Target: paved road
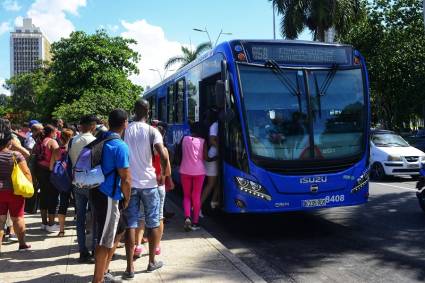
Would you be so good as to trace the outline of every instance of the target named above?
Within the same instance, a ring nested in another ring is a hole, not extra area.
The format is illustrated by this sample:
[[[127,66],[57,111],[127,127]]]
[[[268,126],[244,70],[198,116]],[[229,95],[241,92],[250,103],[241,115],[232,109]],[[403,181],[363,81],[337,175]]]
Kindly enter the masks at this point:
[[[370,200],[366,205],[325,210],[312,213],[296,213],[260,216],[231,216],[210,218],[204,219],[205,227],[227,247],[264,278],[269,282],[418,282],[425,282],[425,214],[419,208],[415,194],[415,183],[410,179],[397,178],[389,181],[370,184]]]

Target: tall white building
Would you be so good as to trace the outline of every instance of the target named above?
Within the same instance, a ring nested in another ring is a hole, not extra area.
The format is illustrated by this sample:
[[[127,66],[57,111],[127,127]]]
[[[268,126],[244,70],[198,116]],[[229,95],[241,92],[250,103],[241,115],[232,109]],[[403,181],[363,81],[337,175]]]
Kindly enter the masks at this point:
[[[31,71],[39,67],[41,61],[50,61],[51,57],[50,50],[50,44],[46,37],[42,33],[39,27],[32,24],[32,19],[26,17],[23,21],[23,26],[16,26],[10,37],[10,75],[11,77],[15,75]]]

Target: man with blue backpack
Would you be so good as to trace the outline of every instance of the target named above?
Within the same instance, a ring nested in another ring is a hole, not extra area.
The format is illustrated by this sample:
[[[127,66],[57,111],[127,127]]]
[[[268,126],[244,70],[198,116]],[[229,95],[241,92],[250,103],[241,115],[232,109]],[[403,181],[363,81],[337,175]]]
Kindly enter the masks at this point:
[[[79,188],[74,185],[74,192],[76,208],[76,217],[77,239],[80,253],[79,262],[82,263],[94,263],[94,258],[87,248],[86,243],[86,214],[88,209],[88,205],[91,203],[88,190]],[[72,167],[76,164],[79,156],[83,148],[92,142],[96,139],[93,134],[96,129],[96,125],[97,117],[94,115],[86,115],[81,118],[80,125],[80,129],[81,133],[73,138],[70,142],[69,149],[69,157]],[[94,252],[95,246],[95,237],[94,229],[92,229],[92,242],[91,251]]]
[[[96,182],[100,182],[100,186],[91,189],[91,193],[97,229],[97,244],[95,252],[95,266],[93,282],[117,282],[113,275],[108,272],[109,264],[122,234],[125,230],[125,225],[121,216],[121,211],[127,207],[129,202],[131,189],[131,179],[129,167],[129,151],[128,147],[121,138],[124,131],[128,124],[128,117],[126,111],[119,109],[115,109],[109,115],[109,131],[104,134],[86,147],[80,154],[79,159],[85,156],[86,149],[90,149],[91,162],[92,168],[84,173],[80,174],[83,178],[78,178],[79,174],[74,174],[74,181],[78,184],[84,184],[84,176],[93,176],[98,175],[92,179],[99,181],[87,180],[86,185],[92,181],[94,187]],[[74,173],[78,173],[77,170],[79,166],[78,161]]]

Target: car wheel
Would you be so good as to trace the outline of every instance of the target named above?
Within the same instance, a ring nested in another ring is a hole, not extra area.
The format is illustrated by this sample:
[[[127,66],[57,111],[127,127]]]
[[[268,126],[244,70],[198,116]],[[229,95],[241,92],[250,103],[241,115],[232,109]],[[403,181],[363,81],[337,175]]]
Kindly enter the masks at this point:
[[[376,180],[382,180],[386,178],[387,176],[383,167],[379,162],[377,162],[373,164],[371,170],[371,177]]]

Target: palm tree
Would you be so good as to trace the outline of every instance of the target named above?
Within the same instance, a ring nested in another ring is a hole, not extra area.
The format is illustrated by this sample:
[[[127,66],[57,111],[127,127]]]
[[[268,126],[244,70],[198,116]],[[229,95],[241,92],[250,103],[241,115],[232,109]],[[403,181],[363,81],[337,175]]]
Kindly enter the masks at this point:
[[[179,63],[181,64],[180,68],[181,68],[186,65],[193,61],[201,54],[205,51],[212,48],[212,46],[210,42],[206,42],[198,45],[195,50],[193,50],[183,46],[181,47],[182,55],[173,57],[168,60],[165,65],[165,69],[167,69],[171,66]]]
[[[361,12],[363,5],[359,3],[362,0],[270,0],[274,6],[282,17],[281,22],[281,32],[284,38],[295,39],[303,31],[305,27],[309,28],[313,35],[313,40],[324,41],[326,31],[331,28],[335,28],[336,32],[340,34],[348,30],[351,24],[360,17]]]

